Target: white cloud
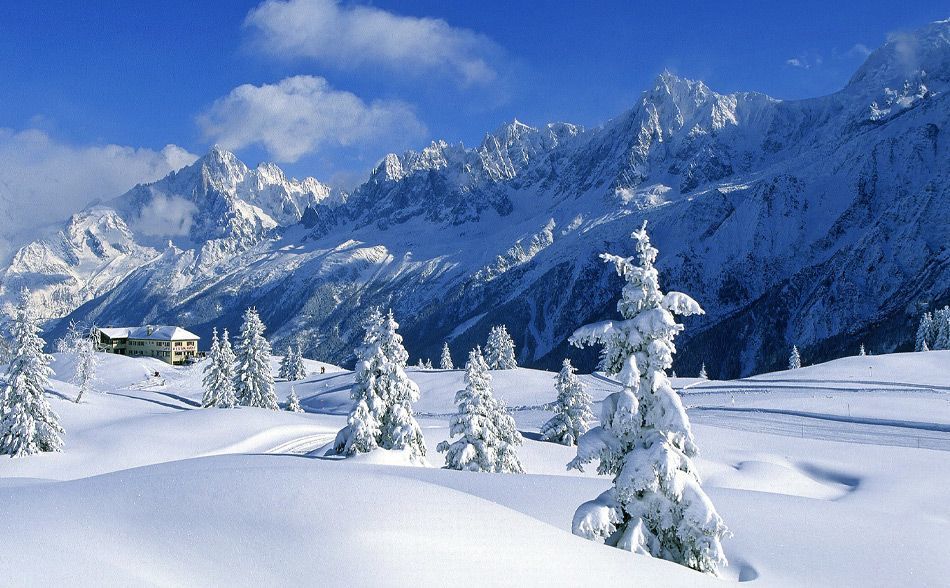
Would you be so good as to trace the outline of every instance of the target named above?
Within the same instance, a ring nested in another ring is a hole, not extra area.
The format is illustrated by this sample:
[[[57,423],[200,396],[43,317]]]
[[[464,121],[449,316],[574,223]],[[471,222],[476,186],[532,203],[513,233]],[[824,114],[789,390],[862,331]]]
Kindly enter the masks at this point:
[[[872,52],[867,46],[861,43],[857,43],[851,47],[846,54],[847,56],[852,57],[858,57],[865,58],[869,56]]]
[[[312,76],[294,76],[276,83],[257,86],[246,84],[237,87],[227,95],[215,101],[208,111],[198,117],[198,122],[207,137],[229,149],[237,149],[256,144],[263,146],[277,161],[292,162],[323,147],[358,147],[385,143],[395,137],[416,137],[424,134],[425,128],[408,105],[397,101],[374,101],[368,104],[354,94],[333,89],[324,78]]]
[[[797,68],[807,70],[819,67],[823,64],[823,59],[820,55],[814,54],[809,55],[803,55],[785,60],[786,65]]]
[[[0,210],[4,219],[0,226],[0,262],[8,257],[11,248],[35,237],[39,227],[63,220],[94,201],[109,199],[120,195],[138,183],[154,181],[194,161],[197,157],[179,146],[169,145],[159,151],[116,145],[72,145],[58,141],[42,130],[32,129],[18,131],[0,127]]]
[[[168,197],[157,194],[148,205],[142,209],[134,228],[136,232],[151,236],[185,236],[189,234],[197,207],[194,203],[181,197],[175,196]]]
[[[799,68],[808,69],[809,66],[802,60],[798,58],[792,58],[787,60],[786,59],[786,64],[793,67]]]
[[[366,6],[343,6],[335,0],[268,0],[248,13],[244,26],[252,31],[257,47],[270,54],[285,58],[309,58],[328,66],[344,68],[367,65],[385,67],[400,73],[426,74],[434,71],[451,74],[462,86],[491,83],[498,75],[491,62],[501,54],[499,47],[488,38],[469,30],[450,26],[444,19],[401,16],[378,8]]]

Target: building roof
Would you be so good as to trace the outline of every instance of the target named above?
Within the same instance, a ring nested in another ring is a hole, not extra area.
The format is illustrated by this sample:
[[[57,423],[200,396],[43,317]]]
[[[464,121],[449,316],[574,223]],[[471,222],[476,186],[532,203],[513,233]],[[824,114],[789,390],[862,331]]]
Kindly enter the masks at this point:
[[[149,325],[151,326],[131,327],[117,327],[99,328],[98,330],[107,336],[111,339],[122,338],[150,340],[170,341],[175,340],[200,340],[199,336],[184,329],[176,326],[158,325]]]

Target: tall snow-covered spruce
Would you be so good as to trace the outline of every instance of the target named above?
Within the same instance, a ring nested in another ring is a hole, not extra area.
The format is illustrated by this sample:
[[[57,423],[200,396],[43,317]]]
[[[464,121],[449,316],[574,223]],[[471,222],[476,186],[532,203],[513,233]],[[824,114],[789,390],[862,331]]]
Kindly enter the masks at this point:
[[[53,359],[43,351],[45,343],[40,335],[41,330],[31,314],[29,292],[24,289],[20,294],[11,325],[13,353],[0,399],[0,453],[16,457],[43,452],[61,451],[63,444],[62,436],[64,431],[45,396],[45,390],[54,371],[48,366]]]
[[[228,340],[228,331],[224,329],[223,336],[219,341],[216,327],[212,335],[212,342],[204,372],[203,384],[204,390],[202,402],[203,407],[232,408],[237,404],[234,388],[234,367],[235,357]]]
[[[438,443],[437,451],[446,453],[444,468],[469,471],[523,473],[523,469],[514,447],[523,444],[523,439],[507,409],[492,394],[492,375],[480,349],[470,351],[464,379],[466,386],[456,394],[457,412],[450,420],[450,437],[461,436],[451,444],[448,440]]]
[[[408,354],[402,344],[402,337],[397,333],[398,325],[391,311],[385,316],[376,308],[363,323],[365,331],[363,343],[356,351],[357,359],[355,379],[351,394],[354,404],[345,427],[337,434],[332,451],[345,457],[378,449],[407,451],[412,462],[425,466],[425,445],[421,429],[415,419],[412,405],[419,397],[419,387],[406,375],[405,368]]]
[[[280,362],[278,372],[278,377],[288,381],[292,380],[290,373],[291,371],[291,364],[293,361],[293,350],[290,345],[287,345],[285,354]]]
[[[444,342],[441,354],[440,365],[440,369],[446,370],[450,370],[454,369],[454,365],[452,360],[451,353],[448,343]]]
[[[575,375],[576,371],[569,359],[564,359],[561,369],[555,380],[555,389],[557,393],[557,399],[554,408],[555,415],[541,427],[540,431],[542,439],[566,445],[576,445],[580,437],[590,429],[590,424],[594,419],[591,409],[591,398],[580,381]]]
[[[270,369],[271,346],[264,336],[265,327],[255,308],[248,308],[245,313],[236,351],[237,363],[234,376],[234,389],[237,400],[242,406],[256,407],[279,410],[278,400],[274,388],[274,379]]]
[[[581,437],[576,457],[567,467],[581,469],[584,464],[599,458],[598,473],[613,476],[613,486],[595,499],[579,506],[573,519],[574,534],[630,551],[664,558],[706,573],[718,574],[718,567],[726,562],[721,543],[727,529],[702,487],[692,460],[697,451],[687,414],[664,371],[670,368],[675,350],[673,339],[684,327],[675,322],[674,315],[686,316],[704,313],[698,303],[685,294],[677,292],[662,293],[654,264],[658,251],[650,243],[645,224],[632,235],[636,243],[636,258],[602,254],[626,282],[618,306],[622,319],[588,325],[575,331],[570,341],[577,346],[603,344],[602,369],[618,375],[623,389],[610,395],[602,403],[600,424]]]
[[[517,363],[515,355],[515,345],[505,325],[496,325],[491,330],[486,344],[484,356],[485,361],[490,369],[495,370],[504,370],[517,368]]]

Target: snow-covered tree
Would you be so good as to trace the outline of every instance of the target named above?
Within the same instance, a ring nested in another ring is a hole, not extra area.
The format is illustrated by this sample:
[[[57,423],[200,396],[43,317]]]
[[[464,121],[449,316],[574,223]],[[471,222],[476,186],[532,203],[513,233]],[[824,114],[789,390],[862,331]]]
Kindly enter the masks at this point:
[[[301,413],[305,411],[302,408],[294,386],[292,385],[288,396],[287,403],[287,410],[291,412]]]
[[[290,367],[289,373],[291,381],[299,381],[305,379],[308,375],[303,359],[301,347],[298,343],[294,349],[293,361]]]
[[[793,345],[793,347],[790,356],[789,355],[788,369],[798,369],[802,367],[801,358],[797,346]]]
[[[698,377],[702,379],[708,379],[708,375],[706,369],[705,363],[703,361]]]
[[[248,308],[245,313],[243,322],[236,349],[236,357],[237,363],[234,375],[234,388],[236,397],[240,405],[279,410],[278,401],[274,387],[274,379],[270,369],[271,347],[264,335],[265,327],[255,308]]]
[[[557,393],[557,399],[554,408],[555,415],[543,425],[540,430],[542,439],[568,445],[576,445],[580,437],[590,429],[590,424],[594,419],[591,409],[591,398],[580,381],[577,377],[569,359],[564,359],[561,370],[555,379],[555,389]]]
[[[452,360],[451,353],[448,343],[444,342],[441,354],[440,365],[440,369],[446,370],[450,370],[454,369],[454,365]]]
[[[932,337],[928,342],[931,350],[946,350],[950,349],[950,307],[945,307],[936,311],[933,316]]]
[[[300,345],[292,347],[289,344],[286,349],[286,353],[282,359],[279,366],[278,377],[285,379],[287,381],[298,381],[306,378],[307,374],[303,361]]]
[[[915,348],[917,351],[950,349],[950,306],[932,312],[925,312],[921,317],[916,336]]]
[[[203,384],[204,390],[202,402],[202,407],[233,408],[237,403],[234,388],[234,369],[235,357],[228,339],[228,330],[224,330],[222,338],[218,339],[217,328],[213,329],[212,342],[204,372]]]
[[[863,343],[862,343],[859,348],[859,356],[866,356],[867,354]]]
[[[678,395],[672,388],[664,370],[670,369],[675,348],[673,340],[683,327],[675,322],[674,315],[702,314],[701,306],[688,296],[677,292],[662,293],[654,264],[658,251],[650,244],[645,225],[632,235],[636,241],[637,257],[603,256],[626,281],[618,307],[624,320],[606,321],[577,329],[570,339],[574,345],[605,344],[602,360],[603,370],[618,374],[623,387],[602,402],[600,424],[580,438],[577,455],[567,467],[579,469],[593,459],[599,459],[598,473],[613,476],[613,486],[594,500],[580,506],[573,517],[573,533],[617,547],[674,561],[703,572],[717,574],[719,565],[726,563],[720,540],[727,531],[722,520],[702,488],[692,460],[697,451],[687,414]]]
[[[412,405],[419,397],[419,387],[404,373],[408,354],[402,344],[402,337],[397,333],[398,325],[391,311],[384,316],[375,308],[363,324],[365,331],[363,343],[356,351],[357,357],[355,380],[351,393],[354,404],[345,427],[337,435],[333,449],[335,453],[347,456],[371,451],[377,448],[393,450],[408,450],[413,461],[425,464],[425,446],[421,429],[415,419]]]
[[[929,348],[933,340],[933,330],[934,326],[932,313],[925,312],[921,317],[916,335],[916,343],[915,347],[916,351],[923,351],[925,346]]]
[[[45,342],[40,335],[41,331],[29,308],[29,292],[23,288],[15,310],[11,327],[11,334],[14,345],[13,354],[6,376],[6,381],[0,399],[0,453],[16,457],[42,452],[59,451],[63,448],[62,436],[64,432],[55,413],[45,397],[45,389],[53,372],[49,365],[53,358],[43,352]]]
[[[523,469],[514,447],[523,444],[523,439],[507,409],[492,394],[492,375],[480,349],[470,351],[464,379],[466,387],[456,394],[457,412],[450,420],[450,437],[461,437],[454,442],[442,441],[437,447],[437,451],[446,453],[444,468],[469,471],[522,473]]]
[[[517,363],[515,355],[515,345],[505,325],[497,325],[492,328],[489,334],[485,349],[484,358],[489,368],[493,370],[502,370],[513,369],[517,367]]]
[[[75,322],[71,320],[66,333],[62,339],[58,340],[56,345],[57,351],[72,357],[74,364],[74,370],[70,381],[77,387],[78,392],[74,402],[79,403],[85,394],[92,390],[96,377],[97,370],[100,362],[96,352],[96,341],[93,335],[95,329],[85,329]]]
[[[290,345],[287,345],[285,354],[280,362],[278,372],[278,377],[288,381],[292,379],[290,375],[291,368],[291,364],[293,360],[293,351]]]

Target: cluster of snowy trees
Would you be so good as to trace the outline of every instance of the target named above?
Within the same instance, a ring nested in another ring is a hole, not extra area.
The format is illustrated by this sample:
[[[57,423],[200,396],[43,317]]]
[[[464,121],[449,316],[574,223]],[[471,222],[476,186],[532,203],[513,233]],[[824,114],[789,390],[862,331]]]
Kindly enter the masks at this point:
[[[282,378],[287,381],[297,381],[305,379],[307,375],[306,369],[304,365],[300,344],[293,346],[287,346],[285,355],[281,361],[278,373],[278,377]]]
[[[487,341],[484,348],[483,357],[490,370],[503,370],[514,369],[518,367],[515,351],[515,344],[505,325],[496,325],[491,328]],[[450,349],[448,342],[444,342],[441,353],[439,369],[446,370],[455,369]],[[415,366],[420,369],[434,369],[432,360],[419,358]]]
[[[236,345],[233,349],[226,328],[219,340],[216,329],[213,330],[212,342],[203,380],[204,392],[202,407],[232,408],[238,405],[278,410],[279,406],[270,366],[271,346],[264,336],[265,326],[255,308],[248,308],[243,316],[243,322]],[[290,361],[285,357],[280,368],[297,377],[287,379],[299,379],[306,376],[298,346]],[[299,409],[299,398],[296,404]]]
[[[10,363],[4,379],[0,404],[0,454],[18,457],[43,452],[58,451],[62,449],[64,431],[57,416],[50,406],[45,396],[45,390],[53,373],[49,365],[53,359],[43,351],[45,346],[38,323],[32,315],[29,306],[29,292],[24,289],[21,293],[12,319],[11,334],[12,345]]]
[[[603,400],[599,425],[581,436],[576,457],[568,466],[579,469],[594,459],[599,459],[598,473],[614,476],[612,487],[595,499],[580,506],[573,517],[573,533],[620,548],[667,559],[706,573],[718,574],[718,567],[726,562],[721,543],[727,528],[702,488],[692,459],[698,452],[685,409],[666,376],[675,352],[674,338],[683,328],[673,317],[704,313],[698,303],[684,293],[660,291],[657,271],[654,265],[658,252],[651,244],[644,225],[632,235],[636,242],[636,257],[602,256],[626,282],[618,306],[622,319],[588,325],[575,331],[570,342],[579,346],[602,344],[601,369],[618,375],[623,388]]]
[[[950,306],[946,306],[942,309],[938,309],[932,313],[926,312],[921,317],[916,336],[916,351],[943,350],[950,350]]]

